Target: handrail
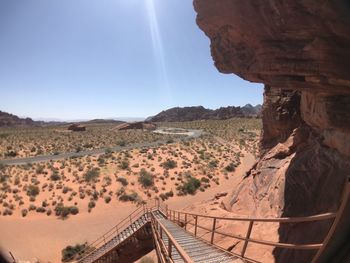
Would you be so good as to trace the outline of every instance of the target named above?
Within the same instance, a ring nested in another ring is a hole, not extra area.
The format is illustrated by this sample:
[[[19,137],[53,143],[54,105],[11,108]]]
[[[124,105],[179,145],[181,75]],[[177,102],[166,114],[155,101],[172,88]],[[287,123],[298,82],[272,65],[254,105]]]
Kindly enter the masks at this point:
[[[208,218],[220,220],[242,221],[249,222],[253,221],[256,222],[268,222],[289,223],[296,223],[305,222],[326,220],[335,218],[336,214],[336,213],[329,212],[331,213],[325,213],[311,216],[303,217],[294,217],[272,218],[262,218],[240,217],[220,217],[207,215],[203,215],[194,213],[184,212],[182,211],[169,209],[168,211],[170,212],[190,215],[194,217],[196,216],[204,218]]]
[[[86,248],[79,252],[80,257],[77,261],[79,262],[93,253],[103,245],[110,241],[114,237],[116,233],[117,235],[125,229],[135,221],[135,219],[139,219],[141,216],[146,214],[148,209],[152,209],[156,208],[164,210],[163,203],[155,199],[154,204],[150,204],[151,201],[145,203],[137,208],[126,217],[122,220],[116,225],[106,232],[101,236],[92,242],[87,245]],[[76,255],[73,255],[67,260],[68,262],[74,259]]]
[[[312,262],[314,263],[319,258],[334,232],[339,221],[344,211],[350,195],[350,180],[345,185],[337,212],[332,212],[309,216],[299,217],[266,218],[238,217],[224,217],[205,215],[175,210],[167,209],[167,215],[168,219],[182,226],[186,229],[188,224],[194,227],[192,234],[196,237],[198,237],[198,228],[207,231],[204,235],[211,234],[210,243],[211,244],[217,247],[214,243],[215,234],[216,234],[245,241],[242,249],[240,255],[230,251],[227,251],[234,255],[238,255],[244,259],[253,260],[244,256],[249,242],[269,246],[290,249],[317,250],[317,252]],[[326,221],[327,220],[333,220],[332,224],[325,238],[321,243],[299,244],[276,242],[256,239],[250,237],[252,232],[253,228],[255,222],[271,223],[298,223],[322,221]],[[237,221],[249,223],[245,236],[237,235],[217,230],[217,220],[226,221]],[[204,218],[213,220],[211,229],[198,223],[200,218]]]
[[[88,256],[95,251],[100,247],[99,245],[107,243],[106,239],[107,240],[117,232],[121,231],[125,229],[126,228],[124,227],[129,225],[130,220],[134,219],[137,215],[141,215],[145,213],[140,214],[140,212],[145,210],[145,206],[141,206],[137,208],[130,214],[122,220],[116,225],[112,228],[104,233],[104,234],[92,242],[87,245],[86,248],[79,252],[80,259],[77,260],[79,261],[83,259],[83,258]],[[67,261],[71,261],[76,255],[71,256]],[[125,223],[128,222],[128,224]]]
[[[194,262],[184,249],[183,249],[173,237],[169,231],[166,228],[155,216],[153,212],[151,212],[151,218],[153,225],[157,226],[155,228],[157,232],[159,231],[158,228],[160,229],[160,236],[161,238],[163,233],[167,235],[168,239],[168,246],[167,253],[169,258],[171,259],[172,257],[172,246],[174,246],[183,260],[187,263],[191,263]]]

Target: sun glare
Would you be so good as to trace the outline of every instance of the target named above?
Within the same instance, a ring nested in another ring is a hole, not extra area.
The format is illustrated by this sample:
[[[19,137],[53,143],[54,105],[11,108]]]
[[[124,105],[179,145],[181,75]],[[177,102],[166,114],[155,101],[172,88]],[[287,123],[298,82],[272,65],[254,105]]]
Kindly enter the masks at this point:
[[[166,105],[171,105],[172,99],[171,90],[171,86],[169,82],[166,66],[164,50],[162,37],[160,32],[158,20],[154,0],[145,0],[148,18],[149,22],[149,26],[151,34],[152,43],[154,58],[156,62],[157,66],[159,87],[160,88],[160,92],[162,99],[162,103]]]

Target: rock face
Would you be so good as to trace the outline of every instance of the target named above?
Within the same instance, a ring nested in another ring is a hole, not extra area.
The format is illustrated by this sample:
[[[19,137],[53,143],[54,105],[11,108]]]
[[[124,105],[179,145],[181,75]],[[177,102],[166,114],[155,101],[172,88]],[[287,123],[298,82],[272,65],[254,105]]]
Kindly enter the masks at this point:
[[[350,168],[350,2],[345,0],[329,1],[291,0],[194,0],[194,7],[198,14],[197,23],[211,40],[211,52],[217,68],[224,73],[234,73],[249,81],[265,83],[263,114],[262,156],[255,167],[232,196],[230,209],[247,215],[280,217],[289,216],[304,216],[337,210],[341,201],[341,193],[347,181]],[[292,243],[321,242],[331,222],[324,222],[315,224],[281,225],[279,229],[279,242]],[[323,262],[331,262],[335,255],[346,244],[347,236],[340,233],[349,233],[348,224],[341,224],[322,257]],[[310,251],[274,249],[275,262],[309,262],[315,253]],[[347,204],[347,209],[341,222],[348,220],[350,208]]]
[[[253,106],[249,104],[242,107],[233,107],[235,106],[222,107],[215,110],[207,109],[202,106],[182,107],[183,108],[177,107],[173,108],[163,111],[156,115],[148,118],[147,120],[155,122],[181,122],[185,121],[208,120],[223,120],[232,118],[237,117],[259,117],[261,114],[261,105]]]

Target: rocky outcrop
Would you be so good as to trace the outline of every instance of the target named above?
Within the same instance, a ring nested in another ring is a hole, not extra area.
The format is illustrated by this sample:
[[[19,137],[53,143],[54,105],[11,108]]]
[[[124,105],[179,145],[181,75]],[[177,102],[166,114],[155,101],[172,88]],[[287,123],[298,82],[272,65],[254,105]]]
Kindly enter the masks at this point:
[[[119,125],[115,127],[115,130],[151,130],[155,130],[157,126],[153,123],[149,122],[134,122],[130,123],[124,123]]]
[[[341,193],[349,175],[350,167],[350,7],[349,1],[271,0],[194,0],[194,6],[198,14],[197,23],[211,40],[211,52],[217,68],[224,73],[234,73],[247,80],[265,84],[263,115],[262,155],[259,161],[232,196],[230,210],[248,215],[281,217],[310,215],[337,210],[340,202]],[[319,242],[324,236],[331,222],[324,222],[316,224],[281,225],[279,229],[280,242],[290,243]],[[275,249],[274,254],[276,262],[309,262],[314,253],[313,251],[303,251]],[[340,224],[336,233],[323,256],[324,261],[332,261],[336,252],[346,243],[346,234],[349,229],[348,224]],[[346,221],[347,211],[342,221]]]
[[[69,125],[67,129],[74,132],[79,132],[86,131],[86,127],[82,125],[76,124],[72,124],[70,125]]]
[[[223,120],[238,117],[242,118],[249,117],[259,117],[261,114],[261,105],[253,106],[249,104],[242,107],[229,106],[227,107],[222,107],[215,110],[207,109],[202,106],[182,107],[177,107],[173,108],[163,111],[156,115],[151,117],[147,118],[148,121],[157,122],[182,122],[186,121],[207,120]]]

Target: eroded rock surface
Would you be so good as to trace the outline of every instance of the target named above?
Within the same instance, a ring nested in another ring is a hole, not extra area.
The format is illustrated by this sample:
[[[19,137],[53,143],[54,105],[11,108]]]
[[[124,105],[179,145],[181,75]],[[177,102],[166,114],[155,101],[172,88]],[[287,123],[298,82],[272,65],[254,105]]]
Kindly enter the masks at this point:
[[[331,1],[296,0],[194,0],[194,6],[198,14],[197,21],[199,26],[211,40],[211,52],[217,68],[224,73],[234,73],[249,81],[265,83],[263,114],[262,156],[254,168],[231,197],[229,210],[247,215],[279,217],[290,216],[304,216],[337,210],[341,200],[341,194],[350,171],[350,2],[345,0]],[[281,225],[279,229],[280,242],[291,243],[321,242],[331,222],[314,224]],[[274,254],[276,262],[309,262],[314,253],[313,251],[284,250],[275,249]],[[346,241],[345,233],[350,229],[345,225],[340,225],[336,235],[322,259],[329,260]]]

